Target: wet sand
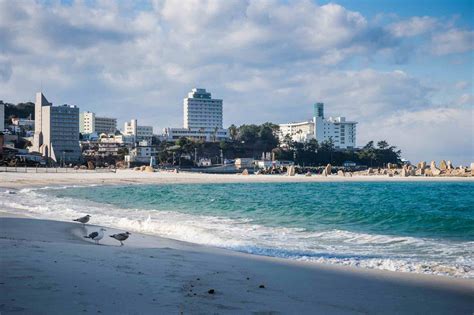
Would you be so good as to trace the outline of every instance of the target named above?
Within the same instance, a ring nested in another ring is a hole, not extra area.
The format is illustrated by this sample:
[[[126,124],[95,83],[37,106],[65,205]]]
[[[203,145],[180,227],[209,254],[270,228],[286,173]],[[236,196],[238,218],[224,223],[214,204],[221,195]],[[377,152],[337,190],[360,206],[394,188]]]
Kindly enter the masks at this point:
[[[471,314],[474,310],[474,281],[437,276],[359,269],[341,266],[325,265],[252,255],[135,233],[120,247],[120,243],[107,236],[99,246],[82,236],[99,229],[97,226],[27,218],[3,212],[0,221],[1,266],[0,281],[0,314],[197,314],[432,314]],[[118,232],[108,227],[106,235]],[[207,293],[213,288],[214,294]]]

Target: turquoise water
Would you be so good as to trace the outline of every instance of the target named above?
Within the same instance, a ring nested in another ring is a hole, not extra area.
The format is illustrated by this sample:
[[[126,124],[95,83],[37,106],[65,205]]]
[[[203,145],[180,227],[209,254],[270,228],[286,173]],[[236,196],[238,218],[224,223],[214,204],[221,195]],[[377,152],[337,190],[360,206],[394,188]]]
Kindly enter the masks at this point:
[[[24,194],[33,194],[40,205],[33,212],[66,217],[87,213],[92,215],[96,223],[112,225],[123,228],[197,243],[223,247],[244,252],[302,260],[351,265],[372,268],[441,274],[464,277],[474,277],[474,182],[337,182],[331,183],[253,183],[231,184],[192,184],[129,186],[103,186],[40,190],[26,190]],[[20,194],[9,198],[22,198]]]
[[[389,235],[415,236],[474,241],[474,183],[416,183],[412,182],[396,183],[351,183],[290,183],[197,185],[193,184],[115,187],[78,188],[58,191],[56,195],[60,197],[71,197],[106,203],[125,208],[131,206],[154,211],[171,210],[198,215],[222,216],[234,219],[249,219],[255,224],[301,228],[311,231],[320,231],[336,229],[368,233],[381,233]]]

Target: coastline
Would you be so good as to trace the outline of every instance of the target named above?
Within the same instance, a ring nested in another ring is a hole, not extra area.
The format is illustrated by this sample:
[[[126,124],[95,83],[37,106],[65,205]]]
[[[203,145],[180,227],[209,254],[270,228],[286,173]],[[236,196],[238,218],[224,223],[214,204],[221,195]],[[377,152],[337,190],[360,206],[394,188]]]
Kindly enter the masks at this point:
[[[212,174],[181,172],[180,173],[162,172],[147,173],[130,170],[117,170],[117,173],[85,173],[81,172],[61,173],[32,173],[0,172],[0,187],[8,189],[18,189],[30,187],[36,187],[66,185],[89,185],[93,184],[108,185],[153,184],[174,184],[213,183],[274,183],[279,182],[283,183],[306,182],[369,182],[376,181],[399,182],[444,182],[448,181],[467,182],[474,182],[474,177],[390,177],[383,175],[379,175],[344,177],[333,175],[326,177],[319,175],[314,175],[310,177],[302,175],[293,176],[277,175],[254,175],[226,174]]]
[[[24,313],[58,313],[62,312],[113,313],[223,313],[287,314],[294,313],[323,313],[327,314],[346,313],[396,313],[469,314],[474,308],[474,291],[471,280],[429,275],[413,274],[309,263],[242,253],[163,238],[135,233],[120,247],[118,242],[106,236],[99,247],[81,237],[99,227],[65,222],[24,218],[4,212],[0,214],[0,241],[2,245],[2,261],[0,311],[7,313],[18,311]],[[114,229],[107,228],[107,236],[118,231]],[[215,294],[208,294],[209,289],[215,289]]]
[[[265,314],[317,313],[332,314],[385,313],[471,314],[474,309],[474,288],[472,279],[378,270],[291,260],[287,259],[249,254],[149,235],[134,233],[122,248],[113,238],[105,237],[98,247],[82,237],[99,227],[87,224],[85,231],[80,224],[22,217],[21,212],[0,208],[0,232],[2,272],[0,276],[0,312],[41,313],[85,312],[90,313],[197,313],[238,314],[242,313]],[[130,171],[120,171],[116,173],[50,173],[46,174],[26,173],[0,173],[0,187],[13,190],[22,188],[67,185],[100,185],[271,182],[402,181],[472,181],[474,178],[392,178],[381,176],[362,176],[349,178],[316,176],[310,177],[219,175],[187,173],[146,173]],[[120,231],[107,227],[107,235]],[[214,288],[215,294],[207,293]]]

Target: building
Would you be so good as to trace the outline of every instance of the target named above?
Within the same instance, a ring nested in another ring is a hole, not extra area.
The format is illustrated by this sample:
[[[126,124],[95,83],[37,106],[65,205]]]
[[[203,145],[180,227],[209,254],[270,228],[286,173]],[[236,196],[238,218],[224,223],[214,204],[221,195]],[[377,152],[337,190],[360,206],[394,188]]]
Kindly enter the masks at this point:
[[[352,149],[356,147],[356,126],[357,122],[353,121],[346,121],[345,117],[329,117],[327,120],[324,115],[324,103],[316,103],[314,106],[314,113],[313,117],[314,127],[314,137],[319,143],[332,139],[335,148],[348,149]]]
[[[223,128],[223,100],[219,99],[213,99],[211,94],[204,89],[198,88],[194,88],[188,93],[188,97],[184,99],[183,106],[183,128],[164,128],[165,138],[170,141],[175,141],[182,137],[185,137],[194,140],[202,140],[208,142],[212,142],[228,139],[228,130]]]
[[[117,129],[117,119],[113,118],[101,117],[96,116],[94,112],[80,112],[80,132],[83,134],[90,134],[96,132],[97,134],[106,133],[114,133]]]
[[[331,140],[332,138],[335,148],[342,149],[351,149],[356,147],[356,126],[357,122],[353,121],[346,121],[345,117],[330,117],[326,119],[324,115],[324,103],[316,103],[314,106],[314,110],[313,119],[308,121],[284,124],[280,124],[279,138],[281,142],[288,136],[295,142],[305,142],[315,138],[320,143]]]
[[[151,126],[139,126],[137,120],[138,119],[133,119],[129,122],[125,122],[124,127],[123,134],[125,135],[134,137],[135,141],[143,141],[141,140],[151,141],[151,140],[153,136],[153,127]]]
[[[156,150],[155,146],[152,146],[150,141],[143,140],[138,143],[138,145],[130,150],[128,155],[125,156],[125,161],[128,163],[144,163],[152,165],[152,166],[156,164]]]
[[[311,139],[314,139],[314,122],[311,120],[308,121],[282,124],[279,125],[279,139],[283,140],[286,136],[290,137],[292,141],[299,142],[306,142]]]
[[[183,137],[194,140],[199,141],[201,140],[207,142],[219,142],[225,140],[229,138],[227,129],[209,128],[206,129],[202,128],[198,129],[174,128],[165,128],[164,132],[166,140],[171,141],[175,141]]]
[[[21,118],[15,117],[10,121],[12,121],[12,125],[19,127],[24,130],[34,130],[35,124],[35,120],[28,118]]]
[[[4,132],[3,131],[5,128],[4,122],[5,120],[5,106],[4,104],[0,104],[0,132]]]
[[[211,94],[204,89],[194,88],[188,93],[188,97],[184,99],[184,123],[183,127],[187,129],[197,129],[201,128],[206,129],[212,129],[216,128],[221,129],[223,128],[223,100],[219,99],[212,99]]]
[[[49,158],[56,162],[77,162],[81,157],[81,150],[79,144],[79,107],[67,105],[57,106],[52,106],[41,92],[36,93],[35,112],[35,131],[33,141],[33,145],[30,150],[32,152],[37,152],[41,153],[43,157]]]
[[[253,168],[255,164],[255,160],[252,158],[238,158],[236,159],[235,160],[235,167],[238,169],[249,168]]]

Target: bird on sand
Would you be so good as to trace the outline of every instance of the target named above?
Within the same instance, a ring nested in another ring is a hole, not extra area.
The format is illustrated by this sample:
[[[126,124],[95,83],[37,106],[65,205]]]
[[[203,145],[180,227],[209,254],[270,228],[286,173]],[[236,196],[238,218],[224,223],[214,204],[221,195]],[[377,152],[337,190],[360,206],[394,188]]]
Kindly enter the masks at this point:
[[[103,228],[102,227],[99,231],[93,232],[88,235],[84,236],[84,238],[89,238],[95,241],[97,245],[98,243],[99,245],[99,241],[104,237],[104,233],[103,232],[107,230]]]
[[[91,216],[89,215],[88,215],[72,220],[74,221],[82,223],[85,225],[85,223],[89,222]]]
[[[128,239],[129,235],[131,235],[131,233],[127,232],[123,233],[121,233],[110,235],[110,237],[111,237],[119,241],[120,241],[122,247],[124,245],[123,242],[124,241],[127,239]]]

